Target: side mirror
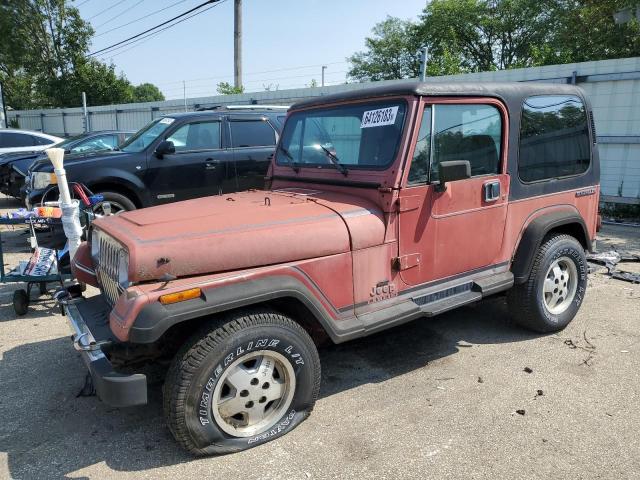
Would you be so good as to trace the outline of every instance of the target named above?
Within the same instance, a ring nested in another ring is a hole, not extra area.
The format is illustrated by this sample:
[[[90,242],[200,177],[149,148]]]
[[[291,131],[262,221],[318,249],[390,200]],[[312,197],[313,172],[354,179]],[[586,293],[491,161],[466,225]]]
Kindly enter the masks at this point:
[[[471,169],[470,162],[466,160],[455,160],[453,161],[448,161],[440,162],[438,166],[439,176],[439,184],[436,189],[438,191],[446,191],[446,183],[453,181],[471,178]]]
[[[175,153],[175,147],[172,141],[163,140],[165,141],[160,142],[156,148],[154,152],[157,158],[161,159],[165,154],[171,154]]]

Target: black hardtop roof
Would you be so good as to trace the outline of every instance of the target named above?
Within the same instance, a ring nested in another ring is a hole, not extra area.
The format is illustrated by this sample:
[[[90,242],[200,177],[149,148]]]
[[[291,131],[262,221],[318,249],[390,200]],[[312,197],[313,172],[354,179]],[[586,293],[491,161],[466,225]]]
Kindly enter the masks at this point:
[[[292,106],[290,110],[295,110],[332,103],[390,96],[406,95],[427,96],[476,96],[497,98],[509,103],[513,101],[520,102],[527,97],[537,95],[559,94],[584,96],[582,89],[573,85],[550,83],[516,82],[429,82],[407,81],[386,85],[359,89],[328,95],[316,97],[298,102]]]

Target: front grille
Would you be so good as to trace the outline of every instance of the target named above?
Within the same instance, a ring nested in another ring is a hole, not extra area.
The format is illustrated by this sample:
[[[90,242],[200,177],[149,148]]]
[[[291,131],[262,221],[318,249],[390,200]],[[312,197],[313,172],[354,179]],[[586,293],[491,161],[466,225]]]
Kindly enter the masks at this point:
[[[125,250],[122,246],[112,238],[103,233],[99,237],[100,245],[98,263],[96,270],[97,277],[102,291],[108,302],[113,306],[117,301],[123,290],[120,286],[118,280],[119,260],[120,252]]]

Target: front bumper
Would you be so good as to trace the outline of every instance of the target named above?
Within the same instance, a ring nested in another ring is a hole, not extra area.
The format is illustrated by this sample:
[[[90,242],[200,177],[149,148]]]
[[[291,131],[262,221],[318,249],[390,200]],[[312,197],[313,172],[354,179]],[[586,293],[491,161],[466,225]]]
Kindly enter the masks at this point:
[[[101,296],[97,296],[87,299],[81,297],[72,299],[65,290],[56,295],[57,302],[62,306],[73,331],[72,340],[75,349],[80,352],[92,378],[98,397],[105,403],[111,406],[122,407],[147,404],[147,385],[146,376],[142,374],[122,374],[114,371],[110,362],[103,351],[103,347],[114,341],[108,323],[108,319],[110,308]]]
[[[21,193],[21,198],[24,191],[24,199],[26,207],[30,209],[37,205],[41,203],[43,196],[47,189],[40,189],[34,190],[27,185],[25,189],[23,186]],[[49,201],[58,200],[57,195],[49,195],[50,198],[46,199]]]

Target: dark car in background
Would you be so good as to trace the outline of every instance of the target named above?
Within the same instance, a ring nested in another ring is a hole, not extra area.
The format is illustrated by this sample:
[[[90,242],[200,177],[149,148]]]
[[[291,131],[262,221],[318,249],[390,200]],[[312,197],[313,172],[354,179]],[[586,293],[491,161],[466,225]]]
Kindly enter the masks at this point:
[[[110,130],[106,131],[98,131],[85,133],[68,138],[51,146],[65,149],[65,153],[71,155],[81,155],[99,151],[114,150],[134,133],[133,131],[123,131]],[[21,191],[28,168],[34,161],[47,158],[45,153],[40,152],[19,152],[0,155],[0,192],[13,197],[20,197]]]
[[[121,145],[118,150],[87,155],[69,155],[65,157],[65,167],[69,181],[85,184],[94,194],[101,194],[111,203],[112,211],[129,210],[199,197],[264,187],[265,177],[285,118],[287,107],[256,106],[218,107],[202,111],[167,115],[153,120]],[[53,185],[53,167],[49,161],[42,159],[33,164],[29,170],[25,194],[27,206],[36,205]]]

